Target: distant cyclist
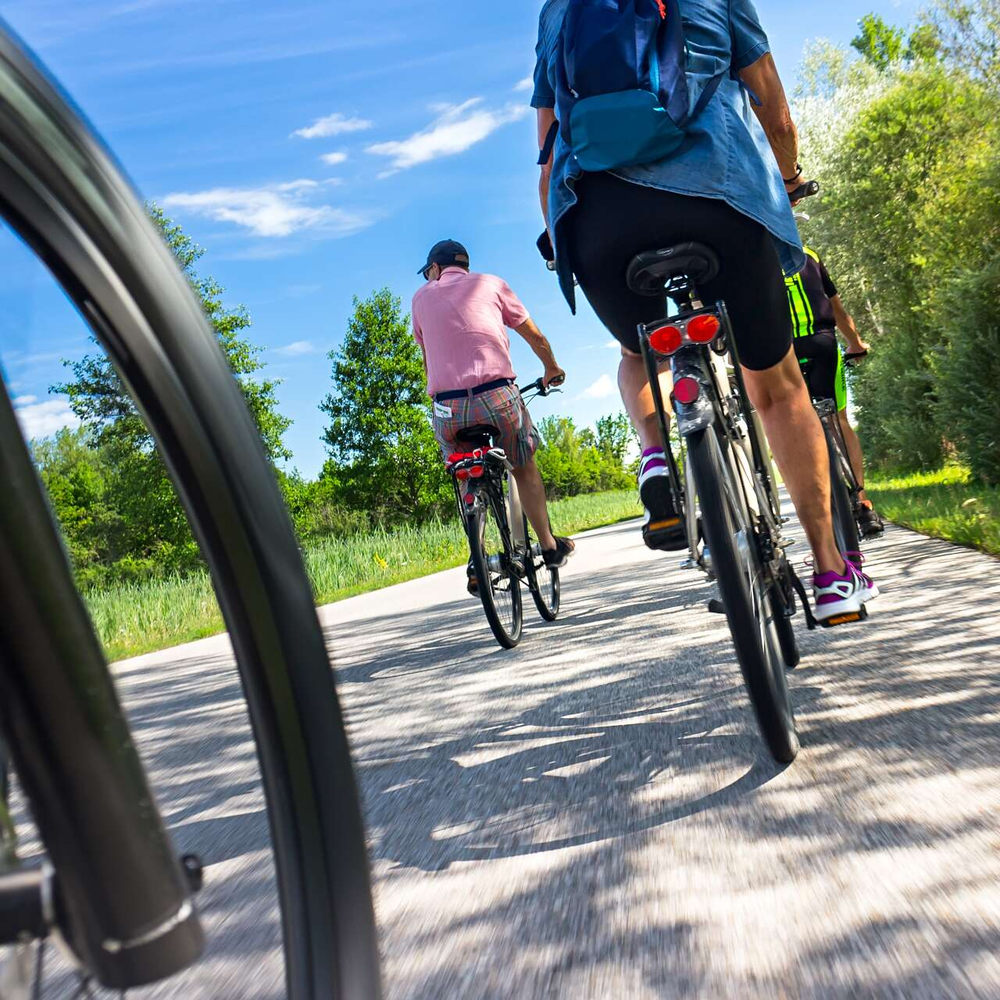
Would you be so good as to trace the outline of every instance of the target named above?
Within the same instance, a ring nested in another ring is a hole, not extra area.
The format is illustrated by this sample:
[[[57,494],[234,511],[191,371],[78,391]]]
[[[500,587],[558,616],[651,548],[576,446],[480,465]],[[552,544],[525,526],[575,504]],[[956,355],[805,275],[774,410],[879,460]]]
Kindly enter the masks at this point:
[[[648,512],[646,538],[650,547],[677,548],[685,546],[681,525],[653,534],[652,524],[672,521],[675,513],[647,377],[639,353],[637,326],[665,315],[665,299],[637,295],[627,287],[626,268],[635,254],[689,241],[703,241],[717,252],[722,268],[718,277],[699,287],[707,301],[725,300],[732,318],[749,396],[758,412],[813,551],[816,613],[821,620],[858,609],[879,592],[872,581],[838,551],[831,516],[829,464],[823,432],[798,368],[782,278],[804,266],[801,243],[788,198],[805,179],[798,161],[798,136],[767,40],[750,0],[635,0],[597,5],[575,0],[547,0],[540,14],[532,106],[537,109],[541,172],[540,195],[562,289],[574,309],[574,275],[594,310],[623,348],[618,378],[622,399],[642,442],[641,495]]]
[[[838,329],[847,343],[850,354],[866,353],[869,347],[859,336],[854,320],[843,306],[836,287],[819,255],[812,249],[805,246],[806,263],[801,272],[785,279],[792,322],[794,350],[800,363],[810,362],[807,379],[810,393],[814,398],[835,399],[839,418],[854,473],[861,490],[859,497],[862,508],[858,514],[862,534],[868,537],[880,534],[884,528],[883,521],[864,492],[864,471],[861,445],[847,415],[847,390],[843,356],[836,335]]]
[[[557,364],[550,345],[508,284],[496,276],[471,272],[467,248],[452,239],[435,243],[419,273],[427,283],[416,292],[412,301],[413,335],[422,350],[429,394],[433,397],[433,428],[445,456],[463,449],[456,435],[463,428],[477,424],[494,424],[501,432],[499,442],[512,466],[522,505],[538,539],[546,565],[561,568],[576,547],[572,539],[552,535],[543,483],[534,456],[540,440],[515,382],[507,327],[517,330],[543,364],[545,386],[563,381],[566,373]],[[476,593],[475,576],[469,568],[469,591]]]

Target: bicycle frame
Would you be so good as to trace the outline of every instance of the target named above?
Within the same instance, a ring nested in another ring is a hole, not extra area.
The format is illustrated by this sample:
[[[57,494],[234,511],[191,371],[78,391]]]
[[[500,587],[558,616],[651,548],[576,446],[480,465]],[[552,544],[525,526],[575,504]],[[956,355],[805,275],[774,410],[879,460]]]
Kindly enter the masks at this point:
[[[853,504],[855,503],[861,489],[850,460],[849,454],[835,401],[828,399],[814,400],[814,407],[821,421],[827,430],[835,448],[840,466]]]
[[[730,320],[723,301],[710,308],[698,305],[694,308],[681,306],[680,314],[686,321],[703,314],[718,316],[721,326],[720,335],[712,345],[690,344],[681,347],[669,359],[673,379],[693,377],[703,389],[692,404],[672,400],[680,440],[711,425],[724,431],[734,446],[729,452],[730,461],[739,463],[738,454],[744,454],[749,469],[734,468],[735,479],[741,486],[747,507],[766,528],[762,537],[776,541],[780,515],[769,463],[759,435],[759,425],[748,397]],[[668,431],[666,408],[658,376],[660,365],[649,338],[651,331],[664,324],[665,320],[639,326],[639,342],[651,388],[673,487],[687,525],[691,565],[705,566],[697,547],[697,535],[689,474],[682,485]],[[721,359],[727,350],[733,361],[733,380]],[[770,562],[774,554],[765,552],[765,564]]]

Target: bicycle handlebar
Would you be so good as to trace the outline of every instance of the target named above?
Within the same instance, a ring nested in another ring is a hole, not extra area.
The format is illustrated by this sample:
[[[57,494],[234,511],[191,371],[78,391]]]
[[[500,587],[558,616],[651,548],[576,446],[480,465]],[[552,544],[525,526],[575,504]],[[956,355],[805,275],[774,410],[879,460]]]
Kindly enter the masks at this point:
[[[819,181],[813,180],[803,182],[798,188],[793,191],[788,193],[789,200],[793,203],[807,197],[813,196],[819,193],[820,189]]]
[[[565,376],[552,380],[547,387],[542,376],[533,382],[518,389],[522,396],[532,392],[537,396],[546,396],[553,392],[562,391],[557,387],[562,385],[565,380]]]
[[[855,363],[866,357],[869,353],[868,349],[863,351],[844,354],[844,363],[848,365]]]

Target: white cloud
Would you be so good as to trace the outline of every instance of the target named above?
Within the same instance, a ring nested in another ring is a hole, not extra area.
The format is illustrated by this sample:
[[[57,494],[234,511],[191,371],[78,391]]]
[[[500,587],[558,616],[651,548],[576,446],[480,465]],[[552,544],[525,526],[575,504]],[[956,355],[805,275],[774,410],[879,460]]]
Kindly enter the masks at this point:
[[[621,345],[618,341],[614,339],[610,339],[602,345],[604,349],[610,349],[615,350],[620,349]]]
[[[295,130],[291,135],[307,139],[326,138],[342,134],[367,130],[372,128],[374,123],[369,120],[355,117],[348,117],[339,113],[335,113],[328,116],[317,119],[309,126]]]
[[[579,398],[590,399],[601,399],[610,397],[616,394],[616,387],[609,375],[606,373],[600,376],[597,380],[580,393]]]
[[[32,394],[13,398],[15,413],[24,434],[29,439],[49,437],[64,427],[79,427],[80,421],[72,411],[65,397],[56,397],[42,401]]]
[[[525,92],[533,89],[534,85],[534,79],[532,75],[529,75],[518,82],[512,89],[517,92]]]
[[[346,152],[338,151],[324,154],[319,158],[328,165],[333,166],[338,165],[344,162],[348,159],[348,155]]]
[[[286,237],[303,230],[313,230],[331,237],[347,236],[364,228],[371,223],[371,218],[325,204],[314,204],[309,201],[324,185],[312,180],[301,179],[285,183],[254,188],[218,188],[192,193],[175,192],[160,200],[164,208],[185,210],[217,221],[230,222],[250,230],[254,235],[264,237]]]
[[[282,347],[273,349],[272,353],[292,357],[296,357],[316,353],[318,349],[311,341],[296,341]]]
[[[391,168],[383,176],[440,158],[463,152],[484,139],[503,126],[526,116],[530,108],[510,104],[503,108],[492,110],[481,107],[482,98],[475,98],[458,105],[438,105],[433,108],[439,115],[428,127],[402,140],[385,142],[372,145],[367,148],[368,153],[391,158]]]

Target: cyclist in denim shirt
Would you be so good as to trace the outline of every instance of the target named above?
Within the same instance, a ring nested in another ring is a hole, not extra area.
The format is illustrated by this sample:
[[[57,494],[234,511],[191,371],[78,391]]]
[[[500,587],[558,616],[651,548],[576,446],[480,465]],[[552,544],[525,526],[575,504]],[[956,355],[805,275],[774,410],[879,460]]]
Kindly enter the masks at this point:
[[[725,299],[732,319],[750,396],[764,423],[770,443],[814,553],[814,591],[820,617],[825,595],[841,594],[845,587],[875,596],[874,584],[837,550],[830,511],[830,476],[822,427],[814,411],[794,354],[783,274],[800,271],[805,259],[787,194],[802,184],[797,132],[764,33],[751,0],[678,0],[683,24],[692,95],[727,67],[730,71],[702,113],[690,124],[680,149],[662,161],[604,172],[584,173],[560,133],[542,170],[539,195],[555,251],[561,287],[574,312],[573,276],[602,321],[623,346],[618,387],[641,442],[640,491],[649,524],[671,519],[674,509],[652,398],[639,352],[637,326],[665,315],[665,301],[633,294],[626,285],[625,268],[636,253],[693,240],[709,244],[721,258],[721,274],[700,289],[707,300]],[[537,109],[539,144],[542,149],[555,118],[556,49],[569,0],[546,0],[540,15],[532,105]],[[643,531],[648,545],[657,548],[683,548],[683,528],[664,532]]]

